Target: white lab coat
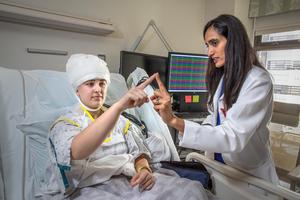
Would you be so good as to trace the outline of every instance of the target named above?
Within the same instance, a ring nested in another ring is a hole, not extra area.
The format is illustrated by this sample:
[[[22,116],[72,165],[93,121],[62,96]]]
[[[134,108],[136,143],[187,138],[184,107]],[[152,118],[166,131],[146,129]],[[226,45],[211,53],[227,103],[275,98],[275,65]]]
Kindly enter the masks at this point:
[[[186,120],[185,124],[184,134],[179,144],[184,147],[205,150],[207,156],[212,157],[214,152],[222,153],[225,163],[233,167],[238,168],[258,177],[262,178],[275,184],[279,183],[271,153],[269,139],[269,132],[267,125],[270,120],[272,113],[273,91],[272,80],[267,72],[259,68],[254,66],[249,72],[243,85],[237,100],[227,112],[225,116],[220,110],[221,125],[216,126],[217,114],[216,108],[224,108],[223,101],[223,95],[219,98],[221,87],[220,83],[213,99],[214,111],[210,111],[210,115],[205,119],[202,125]]]

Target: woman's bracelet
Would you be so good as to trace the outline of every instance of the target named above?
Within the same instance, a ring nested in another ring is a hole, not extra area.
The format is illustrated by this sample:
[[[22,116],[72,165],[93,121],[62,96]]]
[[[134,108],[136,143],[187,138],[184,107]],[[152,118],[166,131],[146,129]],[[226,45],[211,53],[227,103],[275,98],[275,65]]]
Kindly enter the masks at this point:
[[[139,173],[142,169],[146,169],[147,170],[151,173],[152,173],[152,171],[149,166],[142,166],[137,168],[136,169],[137,173]]]

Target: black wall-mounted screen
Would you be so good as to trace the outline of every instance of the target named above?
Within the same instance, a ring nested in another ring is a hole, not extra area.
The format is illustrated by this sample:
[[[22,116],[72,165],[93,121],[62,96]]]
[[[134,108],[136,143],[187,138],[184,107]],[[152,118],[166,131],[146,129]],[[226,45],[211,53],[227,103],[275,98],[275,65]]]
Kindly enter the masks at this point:
[[[154,55],[139,53],[127,51],[121,51],[120,54],[120,66],[119,73],[123,75],[126,81],[129,75],[129,74],[133,72],[137,67],[144,69],[148,74],[150,76],[155,73],[158,72],[163,83],[166,85],[167,83],[166,79],[167,75],[168,58],[166,57]],[[154,87],[158,87],[155,81],[154,82]]]

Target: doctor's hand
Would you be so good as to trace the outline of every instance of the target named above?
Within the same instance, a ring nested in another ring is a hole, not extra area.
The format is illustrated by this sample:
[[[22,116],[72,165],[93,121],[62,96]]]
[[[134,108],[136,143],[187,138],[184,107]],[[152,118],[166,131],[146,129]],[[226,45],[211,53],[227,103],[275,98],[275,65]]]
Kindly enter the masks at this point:
[[[160,79],[159,76],[156,76],[156,80],[158,84],[159,88],[159,89],[154,91],[154,94],[150,98],[154,105],[154,108],[159,114],[165,123],[179,131],[179,134],[183,135],[184,131],[185,124],[184,120],[174,115],[172,110],[171,97],[164,85]]]
[[[134,176],[132,178],[130,182],[131,186],[133,187],[137,185],[139,185],[139,188],[141,192],[145,190],[149,190],[154,186],[155,182],[155,178],[153,174],[149,171],[146,169],[142,169]]]
[[[158,90],[155,90],[153,96],[150,97],[151,100],[154,105],[154,108],[159,114],[162,118],[165,123],[170,124],[176,119],[176,116],[173,114],[171,101],[171,97],[167,90],[163,84],[159,76],[156,76],[156,80],[158,84],[159,88]]]
[[[128,108],[137,107],[137,106],[139,107],[145,103],[150,101],[149,100],[147,95],[144,91],[144,90],[158,75],[159,74],[155,73],[144,82],[138,86],[136,87],[131,88],[121,99],[117,102],[116,103],[120,109],[122,111]]]

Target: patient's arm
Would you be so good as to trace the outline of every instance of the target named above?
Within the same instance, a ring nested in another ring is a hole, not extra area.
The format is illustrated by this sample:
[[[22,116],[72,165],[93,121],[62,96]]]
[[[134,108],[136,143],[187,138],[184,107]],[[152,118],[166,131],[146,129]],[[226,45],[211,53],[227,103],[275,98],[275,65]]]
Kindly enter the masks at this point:
[[[71,148],[71,158],[74,160],[79,160],[87,158],[91,154],[102,144],[106,137],[108,133],[112,130],[120,115],[125,109],[137,106],[140,106],[145,103],[149,101],[146,93],[142,90],[151,83],[155,78],[158,74],[154,74],[148,79],[143,83],[137,87],[130,90],[117,102],[114,104],[105,112],[86,128],[74,137],[72,141]]]
[[[144,145],[143,137],[140,131],[142,131],[140,129],[133,124],[131,124],[130,128],[125,136],[127,143],[129,151],[128,153],[134,156],[135,160],[135,163],[136,175],[132,178],[130,183],[132,187],[139,185],[140,189],[143,190],[150,190],[153,186],[155,183],[155,179],[153,175],[152,176],[152,171],[150,167],[148,162],[151,158],[151,154],[149,150],[145,144]]]

